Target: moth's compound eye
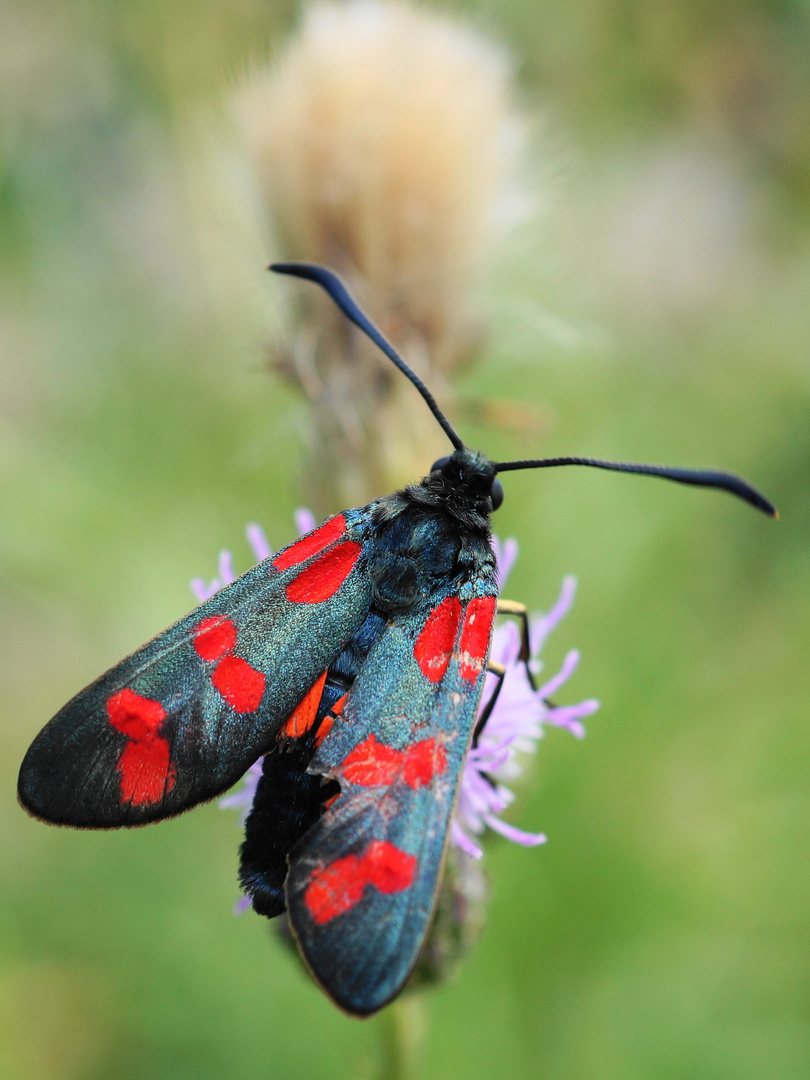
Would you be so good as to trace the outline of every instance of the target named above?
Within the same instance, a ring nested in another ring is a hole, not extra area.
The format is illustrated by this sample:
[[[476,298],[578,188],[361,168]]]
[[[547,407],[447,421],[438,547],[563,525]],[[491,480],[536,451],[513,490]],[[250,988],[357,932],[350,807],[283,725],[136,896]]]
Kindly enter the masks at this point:
[[[493,511],[498,509],[502,504],[504,496],[503,488],[501,483],[496,477],[493,481],[490,493]]]
[[[449,456],[444,456],[436,461],[432,466],[430,471],[431,473],[442,470],[447,463],[449,462],[450,458]]]

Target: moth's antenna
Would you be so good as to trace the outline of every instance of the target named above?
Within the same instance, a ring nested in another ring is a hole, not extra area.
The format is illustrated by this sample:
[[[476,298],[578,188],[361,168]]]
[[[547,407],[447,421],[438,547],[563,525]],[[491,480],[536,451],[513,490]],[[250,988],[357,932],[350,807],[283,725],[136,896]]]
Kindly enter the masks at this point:
[[[555,458],[494,463],[497,472],[537,468],[546,468],[570,465],[585,466],[614,471],[654,476],[689,485],[706,487],[727,491],[773,518],[779,518],[776,509],[764,496],[744,480],[733,474],[715,470],[689,469],[643,464],[626,463],[579,457],[559,457]]]
[[[274,263],[268,268],[272,271],[297,277],[315,282],[323,288],[345,316],[368,336],[415,386],[456,450],[462,449],[464,445],[424,383],[399,355],[394,348],[361,310],[340,278],[333,272],[318,265],[302,263]]]

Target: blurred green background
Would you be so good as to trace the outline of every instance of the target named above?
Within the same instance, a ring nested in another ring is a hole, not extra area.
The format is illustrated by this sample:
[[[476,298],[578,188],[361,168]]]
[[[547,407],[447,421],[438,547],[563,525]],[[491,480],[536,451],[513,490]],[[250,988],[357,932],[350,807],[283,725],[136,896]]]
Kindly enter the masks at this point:
[[[466,396],[538,402],[548,423],[540,451],[730,467],[757,483],[782,510],[776,525],[727,498],[632,479],[574,472],[512,475],[495,528],[522,543],[509,595],[547,609],[565,572],[579,576],[577,607],[549,644],[550,665],[576,644],[584,660],[564,699],[602,698],[584,744],[552,731],[511,820],[550,835],[547,847],[527,852],[496,840],[487,851],[494,893],[485,937],[454,983],[431,993],[423,1076],[586,1080],[806,1078],[810,1073],[808,802],[810,358],[810,26],[808,5],[770,0],[583,0],[576,3],[460,2],[446,5],[514,50],[524,106],[545,117],[547,215],[504,249],[487,288],[494,321],[483,359],[461,386]],[[30,738],[75,690],[189,608],[188,578],[213,575],[219,547],[232,547],[239,571],[250,563],[242,525],[257,519],[277,546],[293,538],[292,513],[302,496],[301,400],[266,372],[263,345],[281,317],[279,288],[262,273],[263,250],[231,280],[226,221],[209,228],[221,177],[202,175],[194,144],[230,82],[296,25],[296,4],[253,0],[9,1],[0,11],[0,452],[2,712],[0,770],[0,1076],[5,1080],[156,1080],[373,1076],[385,1020],[358,1023],[336,1012],[256,917],[232,918],[239,836],[235,818],[210,805],[160,827],[113,834],[68,833],[29,820],[14,802],[15,773]],[[497,457],[531,454],[531,438],[464,422],[464,436]]]

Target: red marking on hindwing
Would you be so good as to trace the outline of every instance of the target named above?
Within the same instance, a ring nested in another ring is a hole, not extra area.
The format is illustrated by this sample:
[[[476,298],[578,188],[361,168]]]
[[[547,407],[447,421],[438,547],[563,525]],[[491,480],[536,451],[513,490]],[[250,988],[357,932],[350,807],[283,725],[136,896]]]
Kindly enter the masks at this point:
[[[327,713],[322,720],[315,737],[315,746],[319,747],[331,730],[334,723],[334,717],[328,713]]]
[[[375,840],[371,842],[363,856],[351,855],[338,859],[313,875],[304,893],[304,902],[315,923],[321,925],[350,910],[361,901],[366,885],[372,885],[385,895],[405,890],[412,885],[416,876],[417,858],[388,842]]]
[[[474,598],[467,606],[460,644],[460,672],[463,678],[469,681],[475,681],[483,669],[490,641],[491,629],[495,614],[497,601],[495,597]]]
[[[273,560],[272,565],[279,571],[284,571],[307,560],[312,556],[322,551],[345,533],[346,523],[344,515],[338,515],[324,523],[312,533],[298,540],[281,553]]]
[[[419,634],[414,645],[414,655],[423,674],[432,682],[438,683],[445,675],[456,638],[461,614],[461,605],[457,597],[449,597],[440,603],[431,613]]]
[[[280,735],[289,738],[299,738],[309,731],[316,719],[318,709],[327,675],[325,670],[307,693],[281,728]]]
[[[361,545],[355,541],[347,540],[323,554],[298,574],[287,586],[285,592],[288,600],[294,603],[316,604],[332,597],[347,578],[356,563],[362,549]]]
[[[348,695],[344,694],[341,698],[338,699],[325,715],[318,729],[315,740],[315,746],[319,747],[331,730],[336,718],[342,714]],[[335,799],[331,799],[326,805],[328,807]]]
[[[264,674],[251,666],[248,662],[241,658],[229,655],[224,657],[219,663],[212,674],[212,684],[227,702],[236,712],[243,713],[253,712],[258,708],[265,688],[266,678]]]
[[[122,802],[136,806],[159,803],[174,786],[176,775],[171,759],[169,741],[157,732],[166,716],[165,708],[158,701],[141,696],[130,689],[126,688],[109,697],[106,707],[110,725],[129,738],[117,764]]]
[[[336,717],[341,715],[345,706],[348,695],[347,693],[336,701],[329,711],[332,715]]]
[[[195,629],[194,649],[203,660],[212,662],[220,659],[233,650],[236,640],[236,627],[231,620],[223,616],[211,616],[201,621]]]

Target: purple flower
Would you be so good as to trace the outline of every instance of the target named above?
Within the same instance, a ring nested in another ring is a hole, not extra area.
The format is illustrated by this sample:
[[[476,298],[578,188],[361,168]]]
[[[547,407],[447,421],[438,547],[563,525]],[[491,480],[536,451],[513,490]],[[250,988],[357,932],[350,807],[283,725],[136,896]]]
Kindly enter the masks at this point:
[[[232,555],[226,548],[220,552],[218,566],[218,576],[207,583],[203,578],[195,578],[191,580],[190,585],[191,591],[200,603],[205,601],[214,595],[225,586],[233,582],[236,578],[233,568]],[[246,534],[248,542],[258,562],[268,557],[272,550],[263,531],[259,525],[253,523],[246,525]],[[312,517],[309,511],[297,510],[296,515],[297,523],[300,515],[306,515],[307,528],[302,531],[307,531],[314,526],[314,518],[312,525],[307,524]]]
[[[520,632],[512,620],[495,627],[490,658],[504,667],[503,685],[488,721],[466,759],[455,816],[451,826],[451,841],[463,852],[478,860],[484,854],[473,838],[479,838],[487,828],[525,847],[545,843],[545,834],[524,832],[500,818],[516,797],[504,781],[513,781],[523,770],[521,755],[534,753],[547,725],[566,729],[578,739],[585,736],[582,720],[599,708],[599,702],[591,698],[574,705],[558,706],[550,700],[571,676],[579,663],[578,650],[569,651],[558,673],[534,690],[520,656]],[[563,581],[559,597],[548,613],[530,618],[530,670],[536,678],[544,669],[539,655],[548,636],[571,609],[576,589],[576,578],[568,575]],[[260,760],[245,773],[240,789],[219,801],[222,808],[239,810],[242,824],[250,812],[261,772]],[[191,589],[201,603],[235,579],[230,551],[220,552],[218,576],[208,582],[198,578],[191,581]],[[493,539],[499,585],[502,589],[519,553],[516,539]],[[258,562],[272,553],[261,527],[251,523],[246,529],[247,540]],[[317,523],[310,510],[297,509],[295,519],[300,535],[312,530]],[[481,708],[485,708],[497,686],[497,676],[489,673],[486,678]],[[245,910],[250,904],[245,897],[236,910]]]
[[[503,783],[519,776],[523,769],[520,755],[535,752],[537,741],[543,737],[545,725],[567,728],[577,739],[585,735],[582,719],[599,709],[599,701],[589,699],[572,706],[556,706],[548,699],[570,678],[579,663],[579,654],[575,649],[568,653],[559,672],[536,690],[532,688],[525,666],[519,659],[520,633],[515,622],[505,622],[495,628],[490,658],[505,668],[500,695],[482,732],[466,759],[451,836],[454,843],[472,857],[480,859],[483,853],[472,838],[479,836],[488,828],[523,846],[534,846],[546,842],[545,834],[524,832],[503,821],[500,816],[514,800],[514,793]],[[536,677],[543,670],[539,654],[548,635],[571,609],[576,587],[575,577],[567,576],[563,581],[559,598],[547,614],[532,617],[530,621],[531,671]],[[517,556],[517,541],[507,539],[502,546],[494,537],[493,547],[498,561],[499,581],[502,586]],[[497,676],[488,673],[481,704],[483,709],[497,686]]]

